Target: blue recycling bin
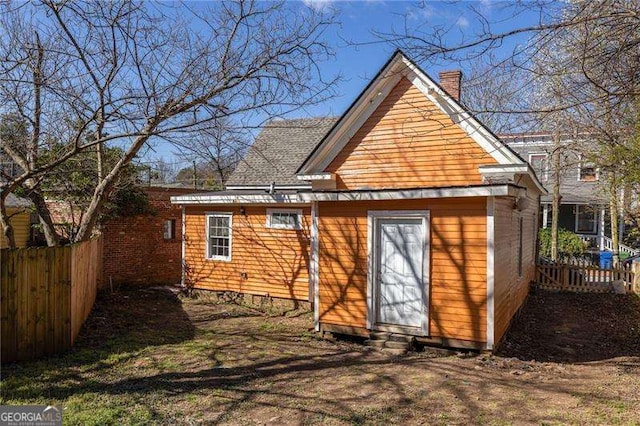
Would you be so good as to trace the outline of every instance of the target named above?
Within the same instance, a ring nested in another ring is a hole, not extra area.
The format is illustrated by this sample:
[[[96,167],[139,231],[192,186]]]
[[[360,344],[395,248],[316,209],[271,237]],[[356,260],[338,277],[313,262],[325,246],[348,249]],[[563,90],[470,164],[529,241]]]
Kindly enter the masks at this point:
[[[600,264],[600,268],[605,269],[611,269],[613,265],[613,254],[612,252],[604,251],[600,251],[600,259],[599,257]]]

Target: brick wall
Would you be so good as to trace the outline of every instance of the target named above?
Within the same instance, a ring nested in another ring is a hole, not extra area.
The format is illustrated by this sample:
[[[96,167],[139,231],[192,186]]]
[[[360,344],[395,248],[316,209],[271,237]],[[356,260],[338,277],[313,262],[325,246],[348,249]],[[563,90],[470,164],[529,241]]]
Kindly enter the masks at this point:
[[[194,192],[193,189],[158,188],[151,187],[147,189],[150,203],[154,210],[154,214],[120,218],[108,221],[102,227],[104,242],[104,283],[108,286],[111,278],[114,284],[130,283],[144,285],[167,284],[176,284],[180,282],[181,274],[181,207],[177,205],[172,205],[170,201],[171,196]],[[163,232],[163,224],[170,219],[175,220],[174,238],[169,240],[164,239]]]

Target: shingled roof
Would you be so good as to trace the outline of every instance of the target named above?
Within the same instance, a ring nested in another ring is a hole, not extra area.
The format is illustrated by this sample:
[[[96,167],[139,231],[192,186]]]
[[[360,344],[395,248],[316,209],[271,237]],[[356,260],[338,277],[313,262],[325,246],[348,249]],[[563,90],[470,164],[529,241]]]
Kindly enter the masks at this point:
[[[254,185],[268,185],[274,182],[278,185],[292,185],[301,183],[296,177],[296,170],[325,135],[337,121],[337,117],[323,117],[319,118],[276,120],[268,122],[260,133],[244,158],[239,164],[227,182],[227,186]]]

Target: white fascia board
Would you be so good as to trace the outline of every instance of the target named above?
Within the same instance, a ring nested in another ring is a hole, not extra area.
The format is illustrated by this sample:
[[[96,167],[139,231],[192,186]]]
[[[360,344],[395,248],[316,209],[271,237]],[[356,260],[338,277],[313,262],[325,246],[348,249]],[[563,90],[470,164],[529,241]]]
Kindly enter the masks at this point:
[[[506,176],[513,180],[515,174],[525,175],[529,177],[541,194],[547,194],[548,192],[544,187],[535,174],[529,163],[521,163],[519,164],[508,164],[504,165],[500,164],[494,165],[483,165],[478,167],[479,172],[483,177],[500,176]]]
[[[406,77],[432,102],[437,106],[457,124],[477,143],[497,161],[501,164],[523,164],[522,160],[500,141],[478,121],[447,94],[430,78],[401,54],[398,53],[354,106],[350,109],[339,123],[327,136],[319,149],[308,161],[302,170],[300,174],[314,174],[323,171],[376,109],[402,77]]]
[[[337,155],[388,95],[403,76],[404,63],[402,54],[398,53],[359,98],[358,102],[351,107],[340,121],[325,138],[321,146],[300,171],[300,174],[311,174],[322,173]]]
[[[477,120],[469,113],[462,108],[454,99],[446,93],[427,75],[409,61],[404,59],[408,69],[412,70],[406,76],[412,83],[417,88],[445,114],[447,115],[458,125],[477,143],[490,155],[501,164],[521,164],[523,161],[501,142]]]
[[[292,204],[296,204],[305,203],[300,199],[299,194],[262,194],[258,195],[254,194],[240,195],[191,195],[171,197],[171,203],[174,204],[190,205],[205,204],[249,204],[253,203],[258,204],[273,204],[277,203]]]
[[[318,173],[314,174],[301,174],[297,175],[297,180],[308,181],[324,180],[335,181],[336,177],[335,173]]]
[[[228,190],[269,190],[271,187],[271,185],[229,185],[225,187]],[[311,188],[311,184],[306,184],[302,184],[302,183],[298,185],[294,184],[290,185],[276,185],[273,187],[277,190],[278,189],[285,189],[294,190],[303,189],[307,189]]]
[[[397,190],[369,191],[333,192],[299,193],[300,199],[305,202],[318,201],[367,201],[386,200],[409,199],[449,198],[466,197],[510,196],[516,197],[521,195],[525,189],[511,185],[502,185],[462,188],[444,188],[440,189],[436,188],[424,189]]]

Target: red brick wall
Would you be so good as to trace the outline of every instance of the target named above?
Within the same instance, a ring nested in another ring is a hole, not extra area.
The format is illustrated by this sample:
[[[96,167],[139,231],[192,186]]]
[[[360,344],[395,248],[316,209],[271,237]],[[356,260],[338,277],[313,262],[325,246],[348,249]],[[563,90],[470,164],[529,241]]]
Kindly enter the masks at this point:
[[[104,277],[103,282],[108,286],[111,278],[114,284],[129,283],[144,285],[169,284],[176,284],[180,282],[181,274],[181,214],[182,210],[180,206],[171,204],[169,197],[186,193],[193,193],[194,189],[152,188],[147,188],[150,203],[154,210],[154,214],[120,218],[108,221],[103,225],[102,230],[104,242]],[[175,235],[173,240],[164,240],[163,235],[163,223],[169,219],[175,219]]]

